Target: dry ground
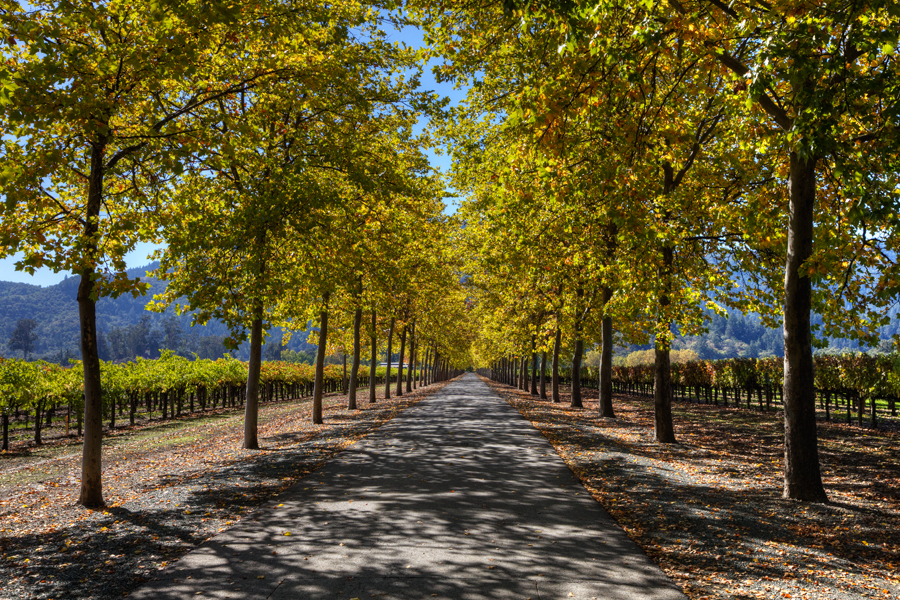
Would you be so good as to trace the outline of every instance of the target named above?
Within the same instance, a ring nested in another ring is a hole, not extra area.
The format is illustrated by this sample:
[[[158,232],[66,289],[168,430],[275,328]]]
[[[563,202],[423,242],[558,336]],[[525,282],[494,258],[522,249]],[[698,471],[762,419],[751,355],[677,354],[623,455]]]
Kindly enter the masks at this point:
[[[819,422],[820,454],[829,504],[808,504],[781,498],[783,414],[678,402],[674,408],[678,444],[660,445],[653,440],[653,399],[619,395],[614,398],[616,419],[599,418],[596,390],[589,390],[584,409],[570,409],[568,388],[558,405],[504,385],[488,384],[544,433],[585,486],[638,544],[693,598],[810,598],[815,599],[900,598],[900,437],[896,432],[874,431],[844,424]]]
[[[104,441],[104,495],[109,508],[93,512],[78,506],[80,442],[63,438],[45,446],[0,454],[0,599],[121,598],[157,571],[249,513],[254,508],[312,472],[326,460],[443,385],[436,384],[402,397],[370,404],[366,393],[356,411],[345,410],[346,396],[333,395],[325,399],[324,425],[311,425],[310,398],[261,406],[259,436],[261,451],[242,450],[243,415],[241,410],[222,411],[119,431]]]

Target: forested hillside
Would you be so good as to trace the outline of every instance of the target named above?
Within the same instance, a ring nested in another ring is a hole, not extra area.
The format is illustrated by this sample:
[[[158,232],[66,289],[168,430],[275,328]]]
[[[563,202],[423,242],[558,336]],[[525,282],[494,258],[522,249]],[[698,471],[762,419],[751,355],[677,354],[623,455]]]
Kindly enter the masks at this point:
[[[147,303],[166,289],[166,283],[147,276],[147,272],[157,267],[157,262],[146,266],[128,270],[128,278],[140,277],[150,284],[148,294],[137,298],[125,294],[117,298],[102,298],[97,304],[97,313],[101,359],[118,360],[140,356],[156,358],[160,349],[170,349],[186,356],[196,353],[202,358],[219,358],[227,351],[223,343],[228,329],[215,319],[206,325],[191,327],[191,314],[177,315],[171,306],[163,314],[146,310]],[[21,352],[11,350],[6,343],[20,319],[32,319],[37,323],[35,347],[29,358],[66,363],[68,358],[80,358],[78,308],[76,297],[79,279],[70,277],[55,285],[44,287],[22,283],[0,282],[0,355],[21,357]],[[294,335],[287,348],[311,356],[316,346],[306,343],[307,335]],[[270,358],[280,358],[281,331],[275,331],[267,348]],[[248,351],[245,344],[232,354],[246,360]]]
[[[128,277],[140,277],[152,285],[146,296],[134,298],[130,295],[101,299],[97,305],[98,323],[100,332],[101,356],[104,360],[120,360],[137,356],[158,357],[160,349],[171,349],[186,357],[195,353],[202,358],[217,358],[227,351],[223,343],[228,329],[218,321],[210,321],[207,325],[191,327],[191,314],[177,315],[171,306],[163,314],[145,310],[147,303],[165,290],[166,284],[145,274],[158,265],[154,264],[129,270]],[[21,356],[8,348],[6,342],[19,319],[34,319],[38,325],[36,331],[38,338],[32,357],[60,363],[80,356],[77,304],[75,300],[78,284],[76,278],[68,278],[58,284],[48,287],[0,281],[0,356]],[[708,332],[700,335],[677,337],[672,345],[675,350],[694,350],[701,359],[782,357],[784,352],[781,328],[767,328],[757,316],[731,311],[727,318],[708,312]],[[294,336],[284,348],[302,354],[297,358],[310,363],[317,347],[307,341],[306,333]],[[891,312],[892,323],[879,329],[882,350],[889,350],[894,335],[900,335],[900,322],[896,306]],[[867,350],[851,339],[831,338],[823,351],[834,352]],[[267,345],[267,358],[281,358],[281,331],[277,329]],[[652,345],[625,345],[616,347],[616,354],[622,361],[630,352],[649,349]],[[232,355],[247,359],[248,345],[244,344]]]
[[[757,315],[745,315],[737,311],[731,311],[727,318],[709,313],[708,331],[700,335],[676,338],[673,344],[673,349],[687,349],[695,351],[700,359],[749,358],[763,358],[773,356],[784,357],[783,333],[780,327],[768,328]],[[822,352],[833,353],[873,350],[889,351],[893,344],[893,337],[900,334],[900,322],[897,318],[898,311],[896,307],[890,311],[891,323],[879,329],[880,344],[872,348],[861,346],[857,340],[844,338],[828,338],[826,346],[818,351]],[[822,320],[818,315],[812,315],[813,325],[820,325]]]

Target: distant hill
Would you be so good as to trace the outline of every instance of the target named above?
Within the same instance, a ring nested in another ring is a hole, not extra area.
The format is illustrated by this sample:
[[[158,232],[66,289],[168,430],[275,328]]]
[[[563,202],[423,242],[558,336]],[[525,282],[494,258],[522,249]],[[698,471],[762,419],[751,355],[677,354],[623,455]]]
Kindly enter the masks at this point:
[[[222,323],[214,321],[204,326],[191,327],[191,314],[178,316],[171,307],[164,313],[154,313],[144,309],[155,294],[163,293],[167,284],[145,274],[157,267],[157,262],[146,266],[128,270],[130,278],[139,277],[151,285],[147,295],[137,298],[127,294],[115,299],[103,297],[97,304],[98,330],[101,336],[101,358],[109,359],[133,358],[135,354],[152,357],[158,354],[160,348],[171,349],[185,355],[195,352],[205,358],[219,358],[226,350],[221,342],[229,333]],[[9,350],[6,344],[19,319],[34,319],[38,325],[36,331],[38,338],[31,358],[48,360],[54,362],[66,362],[68,357],[80,358],[80,332],[77,301],[78,277],[69,277],[58,284],[46,287],[22,283],[0,282],[0,356],[22,356]],[[294,335],[288,348],[297,351],[307,351],[316,347],[305,343],[306,335]],[[240,358],[245,358],[248,351],[245,346],[234,353]],[[273,338],[280,339],[280,335],[276,332]]]
[[[727,319],[708,311],[707,333],[697,336],[676,337],[672,347],[677,350],[693,350],[700,359],[747,358],[761,358],[773,356],[783,357],[784,353],[783,333],[780,327],[774,328],[767,328],[756,315],[745,315],[738,311],[731,311]],[[879,329],[880,344],[876,349],[886,351],[892,349],[892,337],[900,334],[900,320],[898,320],[898,310],[895,306],[890,312],[891,323]],[[818,351],[833,353],[866,351],[870,348],[861,347],[857,341],[851,339],[829,338],[827,349]],[[615,349],[618,355],[626,355],[633,351],[651,349],[650,345],[634,345]],[[819,324],[823,321],[818,315],[813,315],[812,320],[813,324]]]

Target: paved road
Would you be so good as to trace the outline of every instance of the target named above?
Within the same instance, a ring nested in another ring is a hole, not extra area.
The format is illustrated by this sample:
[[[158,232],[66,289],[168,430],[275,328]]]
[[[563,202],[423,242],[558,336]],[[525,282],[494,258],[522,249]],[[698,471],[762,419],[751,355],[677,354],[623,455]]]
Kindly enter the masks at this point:
[[[148,600],[197,598],[378,600],[425,598],[464,599],[685,599],[672,582],[627,537],[577,481],[546,439],[514,410],[471,373],[397,417],[231,529],[201,545],[131,597]]]

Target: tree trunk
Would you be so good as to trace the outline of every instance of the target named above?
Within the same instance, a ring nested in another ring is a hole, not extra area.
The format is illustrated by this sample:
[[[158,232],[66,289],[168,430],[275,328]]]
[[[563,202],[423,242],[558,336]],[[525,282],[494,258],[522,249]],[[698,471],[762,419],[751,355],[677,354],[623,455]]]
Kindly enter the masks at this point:
[[[35,405],[35,413],[34,436],[34,441],[35,445],[42,445],[42,439],[41,435],[42,431],[42,411],[44,400],[40,399]]]
[[[2,418],[2,450],[7,451],[9,450],[9,416],[7,413],[3,413]]]
[[[88,508],[99,508],[105,505],[102,494],[101,467],[102,427],[102,394],[96,323],[96,307],[94,275],[94,265],[97,249],[97,234],[103,195],[105,140],[92,144],[88,197],[82,237],[90,265],[82,270],[77,296],[81,334],[81,344],[84,378],[85,416],[82,463],[82,476],[79,503]]]
[[[655,431],[657,441],[663,443],[675,443],[675,439],[671,408],[673,392],[671,377],[670,349],[668,339],[661,339],[658,331],[655,343],[654,393],[655,409]],[[663,262],[659,272],[659,278],[662,282],[663,290],[659,297],[658,303],[662,314],[670,304],[669,292],[671,272],[674,261],[674,248],[668,244],[664,244],[661,249]],[[670,324],[666,321],[660,324],[660,331],[669,331]]]
[[[395,319],[393,316],[390,322],[387,349],[387,363],[385,379],[385,400],[390,399],[391,395],[390,384],[391,386],[391,378],[392,346],[392,340],[395,324]]]
[[[552,402],[556,403],[560,402],[559,387],[559,357],[561,341],[561,330],[558,323],[557,326],[553,352],[552,365],[551,392]]]
[[[415,339],[415,321],[413,321],[411,325],[409,340],[410,341],[409,348],[409,357],[406,382],[406,393],[412,393],[412,381],[415,370],[414,363],[415,358],[414,358],[416,346]]]
[[[812,302],[811,278],[800,273],[803,263],[813,254],[814,210],[816,187],[814,158],[803,160],[794,151],[790,155],[790,214],[785,272],[785,295],[783,331],[785,346],[783,395],[785,432],[784,450],[785,456],[783,494],[785,498],[817,502],[825,502],[827,498],[822,482],[818,458],[810,317]]]
[[[418,356],[419,352],[418,341],[417,346],[417,357],[418,375],[417,379],[418,383],[418,387],[423,387],[426,385],[425,380],[425,375],[430,354],[430,349],[426,344],[426,352],[423,358]]]
[[[251,326],[250,353],[248,364],[248,374],[246,388],[246,397],[244,421],[245,421],[243,447],[247,449],[259,449],[258,434],[259,383],[260,379],[262,346],[263,306],[258,302],[254,310],[254,316]]]
[[[540,398],[547,399],[546,386],[546,372],[547,354],[547,350],[542,352],[540,371]]]
[[[312,422],[315,424],[323,424],[323,408],[322,404],[324,383],[324,367],[327,339],[328,317],[328,309],[329,293],[323,293],[323,307],[320,314],[320,325],[317,354],[314,389],[312,413]]]
[[[407,326],[404,325],[401,335],[401,344],[398,362],[398,378],[396,386],[396,396],[400,397],[403,393],[403,382],[404,362],[404,358],[407,334]]]
[[[671,377],[670,354],[668,347],[657,341],[655,349],[655,373],[654,390],[655,412],[655,432],[657,441],[663,443],[675,443],[675,438],[671,407],[672,403],[672,390]]]
[[[437,362],[439,356],[437,342],[435,341],[432,345],[431,363],[429,367],[429,377],[428,384],[433,384],[437,381],[435,375],[435,370]]]
[[[372,313],[371,332],[370,338],[371,352],[369,387],[369,403],[376,403],[376,385],[377,363],[377,337],[376,330],[377,324],[376,311],[373,309]]]
[[[518,375],[517,378],[517,388],[521,390],[526,390],[526,380],[527,376],[526,369],[526,358],[524,354],[518,359],[517,364]]]
[[[535,350],[535,340],[533,335],[532,340],[532,354],[531,377],[531,387],[530,392],[533,396],[538,394],[537,383],[537,376],[538,378],[537,369],[538,359],[537,354]]]
[[[599,371],[599,401],[600,417],[615,418],[612,402],[612,354],[613,342],[612,319],[609,315],[603,317],[601,329],[601,355]],[[603,288],[603,304],[604,310],[612,295],[612,290],[608,288]]]
[[[574,408],[583,408],[581,389],[581,369],[583,349],[583,340],[580,333],[580,325],[578,335],[575,343],[575,347],[573,359],[572,372],[572,383],[571,388],[572,390],[570,406]]]
[[[529,365],[529,360],[527,352],[523,352],[522,356],[520,359],[520,373],[519,386],[521,390],[526,392],[529,391],[530,380]]]
[[[358,306],[354,314],[353,333],[354,337],[353,348],[353,358],[348,389],[348,410],[357,410],[357,399],[358,375],[360,363],[361,348],[360,339],[360,335],[362,312],[362,308]]]

